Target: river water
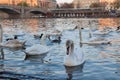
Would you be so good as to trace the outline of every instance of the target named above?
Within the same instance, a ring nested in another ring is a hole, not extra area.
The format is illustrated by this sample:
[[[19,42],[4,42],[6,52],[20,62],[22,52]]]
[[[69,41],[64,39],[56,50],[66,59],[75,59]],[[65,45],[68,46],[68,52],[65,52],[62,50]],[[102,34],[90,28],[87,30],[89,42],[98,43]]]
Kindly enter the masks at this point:
[[[120,80],[120,42],[117,42],[111,45],[110,44],[106,45],[86,45],[86,44],[81,47],[81,52],[83,52],[85,56],[85,61],[84,65],[76,67],[71,67],[67,68],[63,65],[63,61],[65,54],[65,44],[66,40],[71,39],[73,40],[75,44],[79,44],[79,32],[76,28],[76,31],[71,29],[75,26],[84,28],[82,31],[82,41],[86,41],[90,40],[89,35],[90,28],[92,33],[93,32],[97,29],[102,30],[106,27],[110,27],[115,31],[108,33],[110,34],[99,36],[101,35],[91,35],[94,36],[101,37],[110,40],[116,40],[120,39],[120,32],[116,32],[115,30],[117,26],[120,26],[120,18],[114,18],[90,19],[80,18],[60,19],[48,19],[42,18],[40,19],[2,19],[1,18],[0,23],[3,29],[3,41],[4,43],[6,38],[12,37],[17,34],[19,35],[18,39],[22,41],[26,41],[26,48],[27,48],[35,44],[39,44],[41,40],[34,38],[33,34],[43,33],[48,33],[48,31],[52,31],[52,30],[56,29],[60,30],[62,34],[61,39],[62,40],[60,44],[56,43],[52,44],[48,44],[46,45],[53,48],[50,52],[45,55],[37,56],[33,56],[25,58],[26,56],[23,50],[19,49],[0,48],[1,52],[0,57],[3,52],[4,56],[4,59],[0,59],[0,78],[2,79],[9,80],[9,79],[26,80],[67,80],[67,78],[72,78],[72,80]],[[14,26],[17,25],[16,27]]]

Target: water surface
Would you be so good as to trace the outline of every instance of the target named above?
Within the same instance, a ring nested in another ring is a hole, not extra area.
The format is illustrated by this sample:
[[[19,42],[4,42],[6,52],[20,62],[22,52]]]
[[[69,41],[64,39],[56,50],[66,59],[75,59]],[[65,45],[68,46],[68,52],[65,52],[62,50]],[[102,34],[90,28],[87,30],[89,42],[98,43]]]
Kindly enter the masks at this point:
[[[83,45],[81,49],[81,52],[83,52],[86,60],[82,69],[82,66],[78,67],[66,68],[63,64],[63,59],[65,55],[65,44],[66,40],[71,39],[73,40],[75,44],[79,44],[79,31],[77,30],[67,30],[67,27],[72,27],[76,26],[86,28],[82,30],[83,41],[87,41],[90,39],[89,36],[89,29],[91,26],[92,32],[98,29],[102,30],[106,27],[110,27],[114,29],[116,29],[116,27],[120,25],[120,19],[118,18],[114,18],[94,19],[88,19],[76,18],[78,19],[73,18],[71,19],[15,19],[7,20],[9,19],[0,20],[0,24],[2,25],[4,33],[3,34],[3,40],[4,42],[6,38],[11,37],[16,34],[20,34],[23,35],[18,38],[22,41],[26,40],[27,44],[26,48],[31,46],[35,44],[39,44],[41,40],[33,38],[33,34],[40,32],[52,30],[56,28],[56,29],[60,29],[62,32],[62,41],[60,44],[56,44],[48,45],[50,47],[55,47],[46,55],[38,56],[34,56],[27,58],[25,58],[26,56],[23,50],[17,49],[11,49],[1,48],[1,54],[3,51],[4,55],[4,59],[0,59],[0,71],[3,71],[3,73],[0,73],[0,78],[4,77],[5,78],[14,79],[12,78],[21,79],[33,79],[37,80],[41,79],[50,80],[67,80],[68,76],[74,80],[119,80],[120,78],[120,49],[120,44],[119,42],[111,45],[97,45],[93,46],[89,45]],[[98,38],[99,37],[105,38],[110,40],[111,39],[116,39],[116,40],[120,39],[120,33],[115,31],[103,36],[101,36],[97,35]],[[17,25],[17,27],[14,26]],[[95,36],[96,36],[96,35],[92,35]]]

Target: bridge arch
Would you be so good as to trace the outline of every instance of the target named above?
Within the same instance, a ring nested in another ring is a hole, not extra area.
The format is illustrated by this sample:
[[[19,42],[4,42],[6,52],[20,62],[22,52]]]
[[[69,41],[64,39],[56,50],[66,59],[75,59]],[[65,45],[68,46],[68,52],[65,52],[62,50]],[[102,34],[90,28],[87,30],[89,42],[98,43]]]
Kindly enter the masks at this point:
[[[39,15],[45,15],[47,14],[43,11],[38,9],[32,9],[28,11],[24,14],[28,14]]]
[[[4,7],[0,7],[0,11],[2,11],[9,14],[20,14],[20,9],[17,9],[16,7],[16,9],[12,7],[6,7],[2,6]]]

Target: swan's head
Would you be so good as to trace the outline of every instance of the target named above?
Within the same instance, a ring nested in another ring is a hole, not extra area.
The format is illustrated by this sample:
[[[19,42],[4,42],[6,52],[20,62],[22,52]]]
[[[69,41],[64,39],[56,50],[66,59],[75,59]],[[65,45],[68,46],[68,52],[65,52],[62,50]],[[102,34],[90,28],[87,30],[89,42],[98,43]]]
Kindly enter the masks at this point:
[[[43,36],[43,32],[40,36],[40,40]]]
[[[17,34],[16,36],[15,34],[14,39],[18,39]]]
[[[66,54],[68,55],[72,53],[74,48],[74,44],[72,40],[67,40],[66,43],[66,50],[67,50]]]

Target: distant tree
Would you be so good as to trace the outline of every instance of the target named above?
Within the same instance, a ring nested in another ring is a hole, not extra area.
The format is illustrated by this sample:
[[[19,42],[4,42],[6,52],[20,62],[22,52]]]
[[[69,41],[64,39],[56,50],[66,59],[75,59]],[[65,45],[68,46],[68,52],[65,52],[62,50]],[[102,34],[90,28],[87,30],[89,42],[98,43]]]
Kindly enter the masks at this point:
[[[38,5],[34,5],[34,8],[40,8],[40,6]]]
[[[60,4],[60,8],[74,8],[73,3],[62,3],[64,4]]]
[[[112,5],[114,9],[116,9],[120,8],[120,0],[117,0],[114,2],[110,4]]]
[[[100,4],[101,3],[93,3],[88,7],[92,8],[96,8],[101,7]]]
[[[16,5],[21,6],[29,7],[28,6],[30,5],[25,2],[21,2]]]
[[[107,8],[108,2],[102,2],[100,3],[101,7],[105,8],[106,6]]]
[[[60,8],[61,7],[57,4],[56,8]]]
[[[96,3],[93,3],[88,7],[93,8],[100,8],[98,7],[105,8],[106,7],[108,3],[106,2],[100,2]]]

